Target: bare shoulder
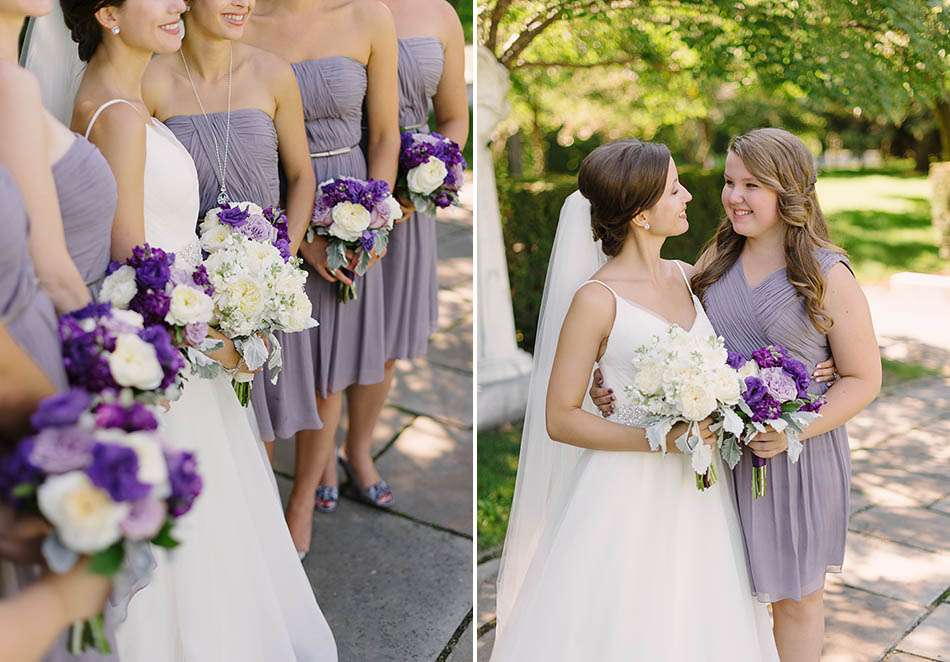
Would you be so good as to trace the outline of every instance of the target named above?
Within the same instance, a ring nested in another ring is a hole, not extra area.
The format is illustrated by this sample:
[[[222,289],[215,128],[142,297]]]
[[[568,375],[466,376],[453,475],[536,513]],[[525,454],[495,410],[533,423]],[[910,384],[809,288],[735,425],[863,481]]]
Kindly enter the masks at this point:
[[[696,267],[687,262],[680,260],[672,260],[672,262],[678,264],[685,274],[687,278],[692,278],[696,271]]]
[[[111,105],[98,116],[92,129],[91,136],[98,145],[119,145],[123,143],[134,145],[139,141],[144,144],[146,132],[146,125],[150,118],[145,115],[144,111],[127,103],[120,102]],[[91,119],[98,108],[93,101],[84,101],[81,110],[82,116]]]
[[[240,54],[248,63],[254,78],[276,84],[278,88],[282,88],[289,82],[295,82],[293,70],[291,64],[277,54],[258,47],[243,43],[238,46]]]
[[[606,314],[612,314],[615,305],[613,293],[603,284],[599,282],[590,281],[581,286],[575,293],[571,308],[584,315],[592,314],[601,317]]]
[[[394,30],[394,20],[391,12],[387,5],[380,0],[352,0],[350,6],[355,18],[368,27],[375,34],[389,30]]]
[[[842,262],[838,262],[830,267],[824,275],[829,296],[834,296],[835,293],[860,292],[861,289],[854,275],[847,265]]]
[[[431,16],[436,18],[443,34],[448,36],[456,32],[463,33],[460,19],[456,10],[453,5],[446,0],[421,0],[427,11],[431,12]]]

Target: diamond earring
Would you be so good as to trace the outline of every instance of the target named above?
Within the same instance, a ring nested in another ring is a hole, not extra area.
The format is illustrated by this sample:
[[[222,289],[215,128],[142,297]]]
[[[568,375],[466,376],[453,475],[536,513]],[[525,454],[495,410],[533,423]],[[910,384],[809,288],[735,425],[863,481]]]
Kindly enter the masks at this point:
[[[119,26],[115,24],[110,30],[113,35],[118,35],[121,31]]]
[[[643,226],[643,229],[648,230],[650,229],[650,225],[649,223],[645,223]]]

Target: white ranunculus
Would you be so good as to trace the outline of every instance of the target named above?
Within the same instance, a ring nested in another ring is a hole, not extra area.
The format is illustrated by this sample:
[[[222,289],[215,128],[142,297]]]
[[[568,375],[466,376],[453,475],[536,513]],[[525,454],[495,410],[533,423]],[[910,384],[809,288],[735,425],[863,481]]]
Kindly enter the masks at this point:
[[[356,241],[369,226],[371,221],[371,213],[362,205],[349,202],[344,202],[333,206],[332,213],[333,223],[329,229],[330,234],[344,241]]]
[[[448,172],[444,163],[434,156],[430,156],[426,162],[410,170],[407,175],[407,181],[410,191],[424,195],[429,195],[443,184]]]
[[[111,303],[114,307],[123,308],[127,307],[137,291],[137,286],[135,280],[135,269],[127,265],[123,265],[104,279],[98,297],[99,301]]]
[[[180,284],[173,288],[169,310],[164,319],[171,324],[182,326],[194,323],[208,323],[211,319],[213,308],[213,301],[206,293],[190,286]]]
[[[256,279],[243,275],[236,278],[228,289],[229,298],[237,307],[240,314],[249,320],[258,317],[264,309],[266,303],[264,290]]]
[[[278,320],[284,331],[291,332],[302,331],[315,325],[312,319],[312,304],[308,297],[303,293],[297,293],[293,298],[293,304],[282,310]]]
[[[202,222],[200,242],[202,247],[210,253],[223,247],[232,233],[226,226],[218,222],[216,218],[213,223],[206,228]]]
[[[748,377],[759,377],[759,370],[758,366],[754,360],[748,360],[738,371],[739,375],[742,380]]]
[[[246,240],[243,247],[245,253],[249,259],[249,264],[256,270],[263,273],[275,267],[280,267],[284,264],[283,259],[277,249],[273,245],[269,244],[250,240]]]
[[[713,394],[706,388],[704,384],[688,383],[680,391],[680,408],[684,417],[692,421],[700,421],[709,415],[717,406],[716,400]]]
[[[68,548],[79,553],[94,554],[110,546],[121,538],[120,525],[129,512],[128,504],[113,502],[108,493],[95,486],[84,472],[75,471],[49,478],[38,489],[37,495],[40,511],[55,528],[59,537]]]
[[[118,335],[115,348],[109,358],[110,372],[117,383],[122,386],[133,387],[143,390],[152,390],[160,386],[163,376],[163,372],[154,347],[137,336],[129,333]]]
[[[726,404],[733,405],[737,403],[740,397],[742,389],[741,383],[735,371],[725,364],[714,372],[709,381],[713,392],[717,400]]]
[[[634,379],[634,386],[642,393],[646,395],[654,394],[661,390],[663,375],[661,367],[654,363],[650,363],[640,368]]]
[[[403,217],[403,211],[398,201],[390,194],[383,202],[388,206],[389,212],[388,221],[385,228],[391,231],[396,221]]]

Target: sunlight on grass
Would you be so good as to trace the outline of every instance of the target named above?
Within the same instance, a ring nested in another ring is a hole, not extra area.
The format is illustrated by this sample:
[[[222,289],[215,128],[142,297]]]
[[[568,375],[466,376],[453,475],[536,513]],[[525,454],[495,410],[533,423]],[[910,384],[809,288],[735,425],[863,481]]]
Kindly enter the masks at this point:
[[[478,470],[477,505],[478,546],[480,551],[491,549],[502,544],[506,532],[509,513],[513,494],[519,456],[521,435],[521,425],[485,432],[479,432],[477,439],[478,451],[477,465]]]
[[[930,218],[930,187],[925,176],[843,173],[829,173],[821,176],[817,185],[819,199],[831,227],[832,239],[848,251],[859,279],[865,282],[879,282],[900,271],[935,273],[948,272],[948,264],[939,258],[935,233]]]

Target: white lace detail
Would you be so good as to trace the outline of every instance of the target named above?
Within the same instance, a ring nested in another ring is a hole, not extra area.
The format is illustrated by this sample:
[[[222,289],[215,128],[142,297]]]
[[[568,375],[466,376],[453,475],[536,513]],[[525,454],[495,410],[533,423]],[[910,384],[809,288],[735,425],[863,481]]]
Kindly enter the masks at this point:
[[[647,409],[638,405],[628,404],[621,404],[616,408],[615,412],[607,419],[613,422],[630,427],[645,427],[653,418]]]
[[[175,250],[176,260],[176,264],[182,265],[186,264],[191,267],[196,267],[202,262],[202,254],[199,240],[197,239]]]

